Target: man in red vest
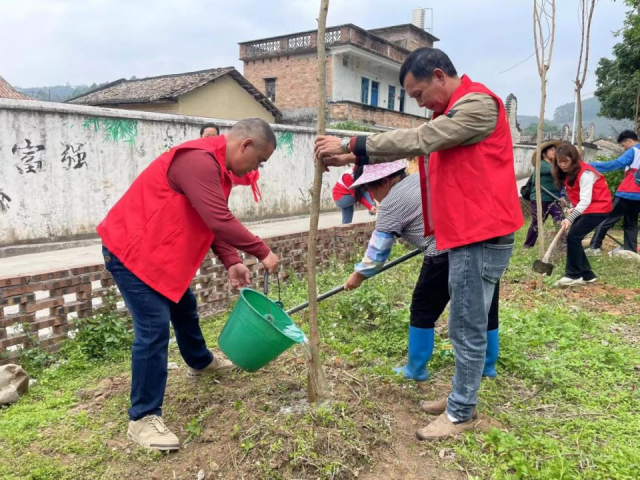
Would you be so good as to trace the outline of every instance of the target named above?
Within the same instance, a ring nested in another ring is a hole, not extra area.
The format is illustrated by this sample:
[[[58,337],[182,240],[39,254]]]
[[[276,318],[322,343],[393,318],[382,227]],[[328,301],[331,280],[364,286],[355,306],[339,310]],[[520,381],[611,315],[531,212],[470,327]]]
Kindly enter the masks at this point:
[[[262,197],[261,192],[257,183],[260,177],[259,171],[253,171],[244,175],[242,178],[238,177],[231,173],[231,179],[234,186],[240,185],[247,186],[251,186],[255,202],[258,203]],[[216,124],[210,123],[205,123],[200,130],[200,138],[216,137],[220,135],[219,128]]]
[[[514,234],[524,223],[516,186],[512,140],[504,105],[498,97],[483,85],[472,81],[466,75],[459,77],[447,54],[435,48],[421,48],[411,53],[401,67],[400,81],[411,98],[416,99],[419,105],[434,111],[433,119],[417,128],[343,139],[329,136],[317,137],[315,154],[327,166],[341,166],[351,163],[362,165],[390,161],[400,158],[429,154],[428,168],[421,162],[420,167],[425,234],[435,233],[437,250],[449,250],[449,285],[451,296],[449,324],[449,334],[456,357],[456,370],[449,398],[434,402],[422,402],[422,409],[439,417],[417,433],[419,439],[428,440],[448,437],[475,426],[477,395],[483,371],[487,341],[488,314],[495,287],[509,263],[513,248]]]
[[[132,376],[130,417],[128,437],[144,447],[160,450],[179,449],[179,440],[163,423],[161,411],[167,378],[168,347],[171,322],[180,352],[188,366],[188,377],[225,372],[235,368],[228,360],[214,357],[208,349],[200,327],[196,299],[189,286],[210,247],[224,265],[234,289],[250,283],[250,273],[235,249],[241,250],[257,257],[271,273],[277,270],[279,259],[264,242],[247,230],[230,212],[227,204],[232,185],[231,174],[240,177],[256,170],[271,157],[276,147],[276,139],[269,125],[261,119],[253,118],[237,122],[228,134],[186,142],[173,148],[156,159],[141,173],[96,229],[102,239],[106,268],[112,275],[133,318],[135,337],[132,349]]]

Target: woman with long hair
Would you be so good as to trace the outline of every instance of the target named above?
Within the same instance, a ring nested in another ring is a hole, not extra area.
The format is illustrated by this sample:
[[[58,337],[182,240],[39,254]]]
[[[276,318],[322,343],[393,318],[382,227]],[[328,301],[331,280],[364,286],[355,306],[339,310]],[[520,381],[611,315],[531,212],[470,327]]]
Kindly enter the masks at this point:
[[[565,276],[556,282],[555,286],[568,286],[594,282],[598,279],[593,272],[582,245],[582,240],[598,226],[607,216],[612,209],[612,201],[610,192],[605,178],[592,167],[580,159],[579,153],[575,146],[564,142],[557,150],[552,170],[553,177],[557,188],[565,187],[570,201],[574,206],[562,223],[563,227],[568,230],[567,241],[567,258]]]

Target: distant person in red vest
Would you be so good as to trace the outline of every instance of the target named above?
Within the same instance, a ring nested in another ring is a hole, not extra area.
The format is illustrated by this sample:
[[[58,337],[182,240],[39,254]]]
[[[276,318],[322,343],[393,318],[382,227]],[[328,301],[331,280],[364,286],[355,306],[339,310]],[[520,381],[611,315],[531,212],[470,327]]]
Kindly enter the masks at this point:
[[[369,192],[363,189],[356,189],[355,191],[350,188],[353,185],[357,167],[353,167],[343,173],[338,181],[334,186],[332,190],[332,197],[337,207],[341,208],[342,212],[342,224],[348,224],[352,223],[356,203],[360,203],[368,210],[371,215],[377,214],[377,208]]]
[[[392,161],[399,158],[430,154],[427,167],[423,161],[419,163],[425,235],[435,233],[437,250],[449,250],[449,289],[451,294],[449,324],[449,334],[456,357],[456,368],[452,391],[448,398],[433,402],[422,402],[422,409],[439,417],[416,433],[419,439],[430,440],[449,437],[475,427],[477,396],[485,361],[488,315],[496,286],[508,264],[513,250],[514,234],[524,223],[516,185],[512,139],[503,102],[488,88],[464,75],[460,78],[448,56],[438,48],[420,48],[410,53],[400,70],[400,82],[412,99],[434,112],[433,120],[416,128],[342,139],[337,137],[321,136],[316,139],[315,154],[327,166],[341,166],[351,163],[362,165]]]
[[[566,187],[567,194],[571,203],[575,206],[569,213],[567,218],[563,220],[562,225],[568,231],[567,240],[567,256],[565,276],[556,282],[555,286],[569,286],[594,282],[598,279],[593,272],[582,245],[582,241],[588,234],[596,229],[607,217],[612,210],[612,199],[606,180],[595,168],[582,161],[576,147],[564,142],[558,149],[553,164],[552,173],[558,188]]]
[[[233,185],[251,186],[255,202],[258,203],[262,197],[261,192],[257,183],[260,177],[259,171],[248,172],[248,173],[240,178],[229,172],[232,180]],[[219,126],[213,123],[207,123],[202,126],[200,130],[200,138],[217,137],[220,133]]]
[[[189,287],[192,280],[209,250],[213,250],[227,270],[233,288],[242,287],[250,283],[250,273],[235,249],[256,256],[271,273],[277,270],[279,259],[264,242],[247,230],[229,211],[227,203],[232,186],[231,174],[241,177],[256,170],[270,158],[276,147],[276,139],[269,125],[261,119],[253,118],[239,121],[226,135],[189,141],[173,148],[156,159],[141,173],[96,229],[103,241],[103,252],[106,268],[112,275],[133,318],[135,337],[132,349],[132,374],[130,418],[128,437],[144,447],[160,450],[172,450],[180,447],[179,439],[163,424],[161,409],[167,380],[168,345],[172,323],[180,353],[188,366],[187,374],[191,377],[228,371],[234,368],[228,360],[214,357],[208,349],[200,327],[196,298]]]
[[[625,175],[615,194],[612,211],[606,220],[598,226],[591,240],[590,247],[586,254],[599,255],[603,240],[609,229],[615,225],[623,217],[624,243],[624,250],[638,252],[637,240],[638,236],[638,218],[640,214],[640,183],[639,179],[640,163],[640,143],[637,133],[631,130],[624,130],[617,138],[618,144],[626,150],[624,154],[615,160],[604,162],[594,162],[589,164],[599,172],[604,173],[619,170],[625,170]]]

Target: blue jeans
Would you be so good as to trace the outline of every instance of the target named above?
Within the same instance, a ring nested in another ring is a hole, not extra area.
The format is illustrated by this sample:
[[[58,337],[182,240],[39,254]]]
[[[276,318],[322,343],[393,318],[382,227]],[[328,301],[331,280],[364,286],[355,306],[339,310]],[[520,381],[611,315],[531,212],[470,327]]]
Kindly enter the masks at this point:
[[[471,418],[473,409],[477,403],[477,393],[480,386],[486,353],[488,316],[495,288],[510,261],[513,249],[514,234],[453,249],[449,253],[449,288],[451,297],[449,323],[449,335],[455,354],[455,372],[452,391],[448,399],[447,413],[460,421],[465,421]]]
[[[355,198],[351,195],[346,195],[339,199],[335,201],[336,206],[342,209],[342,224],[348,224],[352,223],[354,213],[355,209]],[[371,204],[373,205],[374,201],[370,195],[369,192],[365,192],[364,198]]]
[[[195,369],[203,369],[212,362],[213,356],[207,348],[199,323],[199,316],[197,310],[197,300],[189,288],[177,304],[173,302],[154,290],[138,278],[116,257],[103,246],[103,254],[106,268],[111,274],[132,316],[135,336],[132,348],[132,372],[130,420],[134,421],[149,415],[160,415],[167,381],[168,344],[170,337],[170,322],[173,326],[180,352],[187,365]]]

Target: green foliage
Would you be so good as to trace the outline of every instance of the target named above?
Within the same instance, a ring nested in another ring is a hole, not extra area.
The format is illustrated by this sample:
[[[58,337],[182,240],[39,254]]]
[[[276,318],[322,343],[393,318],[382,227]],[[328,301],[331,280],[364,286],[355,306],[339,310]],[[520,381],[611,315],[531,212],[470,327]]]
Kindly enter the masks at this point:
[[[19,358],[18,363],[31,375],[35,375],[55,362],[57,356],[42,347],[37,333],[32,333],[29,329],[29,324],[20,324],[18,327],[20,331],[25,333],[29,340],[30,345],[28,349],[19,349]]]
[[[87,359],[101,359],[112,358],[117,354],[131,347],[133,339],[133,330],[130,323],[130,319],[118,313],[115,290],[111,289],[104,298],[103,308],[94,316],[76,320],[77,333],[74,342],[77,347]]]
[[[350,121],[341,122],[330,126],[329,128],[334,129],[341,130],[354,131],[371,132],[371,130],[368,126],[359,124],[353,121],[349,120]]]
[[[549,121],[545,120],[543,126],[543,133],[559,133],[559,129],[557,125]],[[528,127],[524,129],[523,133],[527,135],[533,135],[537,133],[538,123],[532,123]]]
[[[31,375],[34,375],[41,371],[52,364],[53,364],[56,359],[56,355],[44,349],[39,343],[28,349],[20,351],[19,359],[18,362],[21,367]]]
[[[507,430],[477,431],[456,439],[403,445],[417,461],[422,457],[442,468],[466,472],[465,478],[506,480],[523,479],[636,479],[640,463],[640,396],[637,386],[640,355],[638,348],[638,264],[606,255],[589,259],[600,283],[583,289],[561,290],[546,288],[564,273],[561,259],[542,290],[531,289],[531,266],[538,252],[521,249],[527,225],[517,233],[515,252],[503,283],[500,317],[501,348],[498,379],[481,382],[479,411],[499,421]],[[294,348],[256,374],[240,373],[225,380],[203,379],[195,386],[181,374],[170,379],[165,414],[168,424],[183,439],[193,443],[179,453],[183,465],[198,465],[199,451],[221,451],[227,460],[218,460],[223,478],[354,478],[380,461],[380,443],[406,441],[409,431],[398,437],[397,429],[424,425],[428,418],[413,409],[403,413],[413,419],[388,430],[396,418],[388,403],[400,401],[409,406],[444,391],[453,371],[453,359],[435,355],[429,363],[430,383],[420,389],[394,375],[390,369],[406,361],[408,307],[421,263],[419,256],[365,283],[357,291],[341,293],[319,304],[319,315],[322,350],[336,392],[353,388],[353,395],[339,396],[328,404],[291,413],[278,413],[282,406],[299,406],[307,376],[301,353]],[[117,392],[99,409],[79,413],[79,389],[92,391],[102,380],[129,372],[129,359],[89,361],[72,340],[63,348],[61,361],[42,371],[34,388],[17,404],[0,410],[0,478],[96,478],[122,478],[133,472],[156,471],[171,478],[175,458],[108,447],[109,441],[125,441],[127,391]],[[354,258],[323,266],[317,282],[322,293],[346,281],[362,251],[354,251]],[[306,279],[291,276],[282,293],[288,309],[307,300]],[[229,313],[224,313],[202,322],[202,331],[209,344],[213,345]],[[438,323],[436,353],[446,334],[446,311]],[[308,328],[305,310],[292,319],[304,329]],[[222,439],[208,433],[217,426],[228,429]],[[407,251],[398,245],[393,251],[393,258]]]
[[[185,424],[184,428],[189,437],[185,440],[185,444],[188,443],[194,439],[200,437],[204,431],[203,420],[202,418],[193,418]]]
[[[600,115],[616,119],[629,119],[637,122],[640,114],[637,110],[637,100],[640,94],[640,0],[626,0],[626,4],[630,9],[627,13],[623,28],[615,34],[621,37],[622,41],[613,47],[613,59],[605,58],[600,59],[596,73],[596,82],[597,86],[596,95],[602,103]]]

